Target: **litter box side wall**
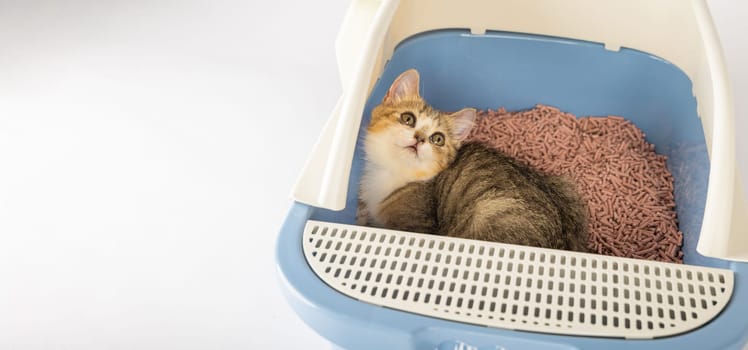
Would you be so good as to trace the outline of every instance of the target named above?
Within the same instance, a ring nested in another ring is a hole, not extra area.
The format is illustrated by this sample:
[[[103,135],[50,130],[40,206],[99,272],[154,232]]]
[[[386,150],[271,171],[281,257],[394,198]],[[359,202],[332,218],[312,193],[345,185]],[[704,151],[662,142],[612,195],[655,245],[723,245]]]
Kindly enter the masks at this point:
[[[561,2],[549,0],[508,1],[472,0],[457,2],[445,0],[357,0],[352,3],[341,28],[336,45],[343,95],[314,149],[294,191],[294,200],[332,210],[342,210],[345,205],[351,163],[365,100],[397,45],[410,36],[433,30],[452,28],[465,28],[476,34],[495,30],[554,36],[603,43],[608,50],[617,51],[624,46],[659,56],[682,69],[692,81],[710,158],[709,185],[698,249],[702,255],[719,258],[748,261],[748,240],[739,230],[747,224],[743,195],[735,190],[739,179],[736,175],[732,101],[721,49],[705,0],[663,0],[656,2],[645,0],[618,0],[612,1],[572,0]]]

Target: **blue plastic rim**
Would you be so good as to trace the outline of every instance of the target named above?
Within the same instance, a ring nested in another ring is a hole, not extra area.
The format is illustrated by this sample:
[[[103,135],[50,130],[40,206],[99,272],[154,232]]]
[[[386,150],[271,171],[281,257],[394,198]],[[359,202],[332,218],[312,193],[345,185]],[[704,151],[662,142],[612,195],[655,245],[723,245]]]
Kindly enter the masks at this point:
[[[513,33],[489,32],[484,35],[474,35],[462,30],[447,30],[424,33],[407,39],[398,46],[367,101],[359,135],[360,141],[369,121],[371,109],[379,103],[393,80],[406,69],[415,68],[421,73],[421,95],[437,109],[453,111],[466,107],[489,109],[504,107],[509,111],[528,109],[538,104],[550,105],[580,117],[618,115],[632,121],[646,133],[647,141],[654,144],[656,152],[668,156],[667,164],[674,177],[676,206],[680,228],[684,235],[684,262],[690,264],[733,269],[736,275],[736,285],[731,301],[721,315],[702,328],[682,335],[650,341],[573,337],[485,328],[425,317],[358,302],[331,289],[318,279],[306,264],[301,248],[301,236],[306,219],[350,224],[355,222],[358,186],[364,160],[360,142],[354,155],[346,208],[338,212],[316,208],[297,203],[292,208],[279,237],[277,252],[279,267],[290,302],[305,321],[322,335],[346,348],[365,349],[401,348],[434,349],[444,342],[459,340],[475,346],[499,345],[509,349],[596,349],[604,345],[616,349],[634,345],[644,349],[678,348],[740,349],[748,337],[748,319],[740,311],[748,309],[748,283],[742,276],[748,274],[748,265],[703,257],[695,251],[701,227],[708,182],[709,163],[702,126],[696,111],[691,82],[685,73],[669,62],[643,52],[624,48],[616,52],[606,50],[602,44],[573,40]]]

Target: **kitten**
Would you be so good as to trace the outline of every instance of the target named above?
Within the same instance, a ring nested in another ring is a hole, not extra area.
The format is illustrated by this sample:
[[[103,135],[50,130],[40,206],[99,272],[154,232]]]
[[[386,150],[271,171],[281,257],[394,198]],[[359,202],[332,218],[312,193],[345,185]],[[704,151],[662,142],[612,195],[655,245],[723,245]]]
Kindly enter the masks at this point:
[[[543,174],[481,143],[463,143],[473,125],[476,109],[466,108],[451,114],[438,111],[427,104],[419,95],[419,76],[417,70],[411,69],[401,74],[390,87],[381,104],[374,108],[364,143],[366,161],[360,185],[358,224],[423,233],[549,248],[585,251],[587,239],[584,206],[571,185],[559,178]]]

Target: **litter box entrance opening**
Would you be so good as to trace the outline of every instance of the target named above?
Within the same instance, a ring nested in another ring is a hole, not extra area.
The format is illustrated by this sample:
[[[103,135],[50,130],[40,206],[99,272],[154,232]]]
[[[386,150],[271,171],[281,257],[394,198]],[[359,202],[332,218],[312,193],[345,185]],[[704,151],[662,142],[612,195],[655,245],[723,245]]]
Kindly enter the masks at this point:
[[[514,33],[489,32],[484,35],[473,35],[463,30],[446,30],[421,34],[403,41],[396,49],[367,101],[359,135],[359,142],[363,137],[373,107],[380,103],[391,82],[406,69],[416,68],[421,76],[420,93],[429,104],[444,111],[455,111],[465,107],[484,109],[504,108],[510,111],[527,110],[538,104],[550,105],[580,117],[619,115],[632,122],[645,133],[647,142],[655,145],[655,152],[667,156],[667,165],[674,178],[674,191],[679,227],[683,234],[684,263],[723,268],[726,262],[701,256],[695,250],[701,228],[708,181],[709,163],[703,129],[696,111],[696,101],[691,92],[691,82],[681,70],[664,60],[642,52],[625,48],[615,52],[606,50],[602,44]],[[317,209],[312,215],[312,219],[347,224],[354,224],[359,182],[364,161],[360,142],[356,149],[350,177],[346,208],[339,212]]]

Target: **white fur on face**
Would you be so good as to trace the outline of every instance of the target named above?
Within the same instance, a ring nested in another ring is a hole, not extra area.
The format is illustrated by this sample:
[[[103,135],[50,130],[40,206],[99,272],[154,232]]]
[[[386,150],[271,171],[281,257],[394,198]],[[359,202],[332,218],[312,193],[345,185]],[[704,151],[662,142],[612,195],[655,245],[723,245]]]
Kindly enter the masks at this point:
[[[429,136],[436,131],[432,118],[424,117],[417,118],[415,128],[400,124],[392,126],[380,132],[367,134],[365,142],[365,148],[368,161],[373,163],[380,167],[393,171],[410,173],[420,170],[432,169],[437,161],[434,147],[439,147],[429,143]],[[415,136],[416,132],[420,132],[424,139],[423,143],[417,143]],[[417,153],[408,147],[417,145]]]
[[[385,129],[375,133],[368,133],[364,143],[367,161],[362,179],[361,194],[361,199],[367,203],[372,217],[376,222],[377,212],[377,205],[392,192],[410,182],[418,180],[427,180],[427,178],[417,178],[414,174],[420,172],[430,174],[438,164],[433,148],[438,146],[429,143],[429,136],[437,130],[432,118],[418,115],[416,121],[415,127],[399,124],[392,125]],[[425,141],[417,145],[418,153],[408,147],[418,143],[414,135],[419,130]]]

